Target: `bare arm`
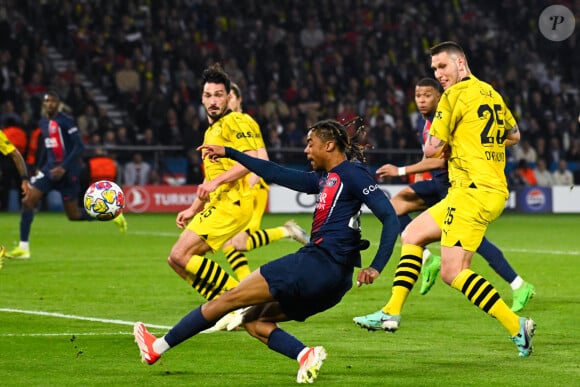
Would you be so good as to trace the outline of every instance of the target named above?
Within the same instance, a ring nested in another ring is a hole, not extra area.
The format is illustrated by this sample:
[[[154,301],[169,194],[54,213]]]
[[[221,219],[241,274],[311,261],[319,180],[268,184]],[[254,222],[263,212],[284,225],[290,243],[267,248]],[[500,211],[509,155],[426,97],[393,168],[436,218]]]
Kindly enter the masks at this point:
[[[447,144],[446,142],[434,136],[429,135],[424,148],[424,155],[428,158],[437,158],[443,155]]]
[[[519,129],[519,128],[516,123],[516,126],[506,131],[506,137],[505,146],[508,147],[515,145],[520,142],[521,135]]]
[[[443,158],[424,158],[417,163],[401,167],[397,167],[391,164],[386,164],[377,169],[377,174],[381,177],[391,177],[408,175],[420,173],[437,169],[445,168],[446,160]]]

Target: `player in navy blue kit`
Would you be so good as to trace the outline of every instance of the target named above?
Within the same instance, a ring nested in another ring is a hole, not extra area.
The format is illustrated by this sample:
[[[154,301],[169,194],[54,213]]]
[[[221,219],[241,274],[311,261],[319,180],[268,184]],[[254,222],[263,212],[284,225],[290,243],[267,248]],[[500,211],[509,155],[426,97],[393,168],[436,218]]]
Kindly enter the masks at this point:
[[[69,220],[94,220],[86,212],[79,207],[78,200],[81,189],[79,178],[81,167],[80,157],[85,149],[78,129],[73,119],[67,115],[58,111],[60,100],[58,94],[54,92],[49,92],[44,96],[43,108],[47,116],[40,119],[39,125],[44,143],[46,162],[30,180],[30,190],[28,195],[23,199],[20,226],[20,244],[10,252],[5,255],[9,258],[18,259],[30,259],[29,237],[34,214],[34,210],[39,200],[50,190],[56,190],[61,193],[65,212]],[[126,227],[126,223],[124,218],[114,221],[123,231]]]
[[[296,252],[265,264],[245,278],[237,287],[190,312],[162,338],[157,338],[148,332],[142,323],[135,323],[134,333],[143,361],[149,364],[155,363],[164,352],[211,326],[226,313],[249,306],[244,315],[243,324],[248,333],[265,344],[271,349],[299,362],[297,383],[313,383],[327,354],[322,346],[309,347],[278,327],[277,322],[293,320],[300,321],[335,306],[351,287],[354,267],[361,267],[360,250],[368,247],[368,242],[361,239],[360,224],[361,205],[365,203],[382,224],[380,243],[371,265],[358,273],[357,280],[359,285],[373,283],[390,258],[399,230],[399,224],[393,208],[385,194],[379,189],[370,172],[359,160],[364,159],[363,148],[356,140],[364,128],[355,121],[355,134],[349,138],[346,127],[335,121],[325,120],[317,123],[309,129],[305,153],[313,168],[313,172],[305,172],[282,167],[272,162],[250,157],[227,147],[208,145],[201,146],[204,156],[209,158],[230,157],[266,180],[298,191],[318,195],[309,243]]]

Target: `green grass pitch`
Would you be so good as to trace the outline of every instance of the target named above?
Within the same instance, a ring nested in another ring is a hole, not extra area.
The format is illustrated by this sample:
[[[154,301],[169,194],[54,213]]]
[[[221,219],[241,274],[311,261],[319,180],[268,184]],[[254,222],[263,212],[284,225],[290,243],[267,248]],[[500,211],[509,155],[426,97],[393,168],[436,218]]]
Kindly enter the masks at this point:
[[[111,222],[68,222],[63,214],[41,213],[34,220],[31,241],[32,258],[27,261],[7,261],[0,273],[0,384],[7,386],[137,386],[294,386],[298,364],[270,350],[242,331],[198,335],[166,353],[153,367],[142,364],[131,333],[133,321],[142,321],[151,326],[153,333],[160,334],[203,301],[166,263],[166,257],[179,232],[175,225],[175,214],[128,214],[129,232],[121,236]],[[362,330],[352,323],[353,316],[374,312],[387,300],[400,249],[398,244],[387,267],[375,285],[352,289],[338,306],[303,323],[283,323],[282,327],[309,345],[324,345],[329,353],[316,384],[323,386],[514,386],[577,385],[580,380],[580,243],[580,215],[530,215],[504,214],[488,230],[488,237],[502,248],[513,266],[524,278],[536,286],[537,295],[521,315],[533,317],[537,324],[534,355],[522,360],[501,325],[474,307],[459,293],[439,281],[428,295],[420,296],[416,286],[406,305],[400,330],[394,334]],[[297,242],[285,240],[247,254],[253,267],[297,249]],[[0,242],[12,248],[18,237],[18,215],[2,213],[0,217]],[[507,303],[511,306],[511,289],[477,256],[472,266],[495,285]],[[378,242],[378,221],[365,214],[363,221],[363,234],[374,243],[364,255],[363,264],[369,265]],[[270,228],[292,217],[308,230],[312,215],[266,215],[263,225]],[[224,257],[219,253],[212,257],[225,265]]]

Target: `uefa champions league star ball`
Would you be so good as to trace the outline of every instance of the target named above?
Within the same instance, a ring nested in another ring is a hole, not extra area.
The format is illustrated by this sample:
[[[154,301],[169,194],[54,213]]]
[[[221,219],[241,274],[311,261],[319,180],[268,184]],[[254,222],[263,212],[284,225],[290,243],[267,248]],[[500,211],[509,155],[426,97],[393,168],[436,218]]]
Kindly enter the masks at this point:
[[[86,191],[84,197],[84,208],[88,214],[97,219],[103,221],[112,220],[122,213],[125,203],[125,196],[121,188],[116,183],[105,180],[101,180],[90,185]]]

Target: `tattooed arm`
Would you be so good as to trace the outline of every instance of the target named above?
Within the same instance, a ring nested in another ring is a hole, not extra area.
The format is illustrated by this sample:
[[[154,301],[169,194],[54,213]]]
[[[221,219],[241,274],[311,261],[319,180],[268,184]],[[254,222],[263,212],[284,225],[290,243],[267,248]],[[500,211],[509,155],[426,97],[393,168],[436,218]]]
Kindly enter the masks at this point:
[[[434,136],[429,135],[424,147],[424,153],[425,157],[430,158],[437,158],[443,155],[446,151],[448,147],[446,142]]]
[[[520,141],[520,132],[518,126],[517,125],[512,128],[506,131],[506,137],[505,146],[508,147],[515,145]]]

